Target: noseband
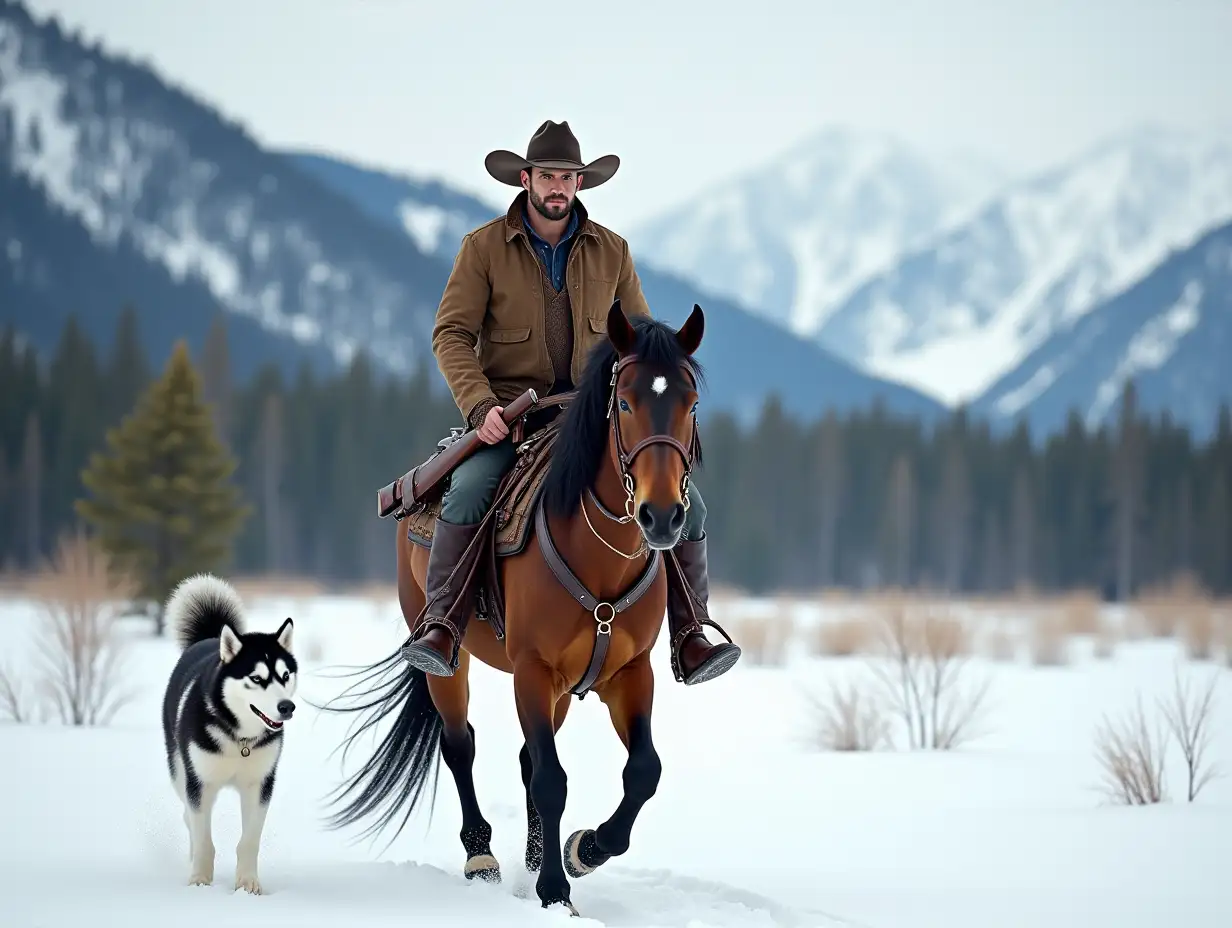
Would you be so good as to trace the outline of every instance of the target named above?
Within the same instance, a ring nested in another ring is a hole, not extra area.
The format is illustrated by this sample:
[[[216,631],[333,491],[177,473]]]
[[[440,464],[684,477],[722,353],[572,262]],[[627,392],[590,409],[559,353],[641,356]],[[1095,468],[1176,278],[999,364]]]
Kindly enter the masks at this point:
[[[630,470],[635,457],[648,447],[661,444],[671,447],[681,455],[685,466],[681,484],[681,492],[684,508],[688,510],[690,505],[688,492],[691,471],[695,463],[697,425],[694,417],[690,447],[686,446],[673,436],[662,433],[650,435],[638,442],[630,449],[626,451],[623,445],[619,423],[619,416],[615,414],[616,391],[615,387],[622,370],[638,361],[636,354],[628,354],[613,364],[609,388],[609,399],[607,415],[610,422],[617,467],[626,494],[625,513],[628,520],[634,519],[633,507],[635,494],[634,480]],[[682,370],[691,383],[695,385],[691,371],[682,365]]]

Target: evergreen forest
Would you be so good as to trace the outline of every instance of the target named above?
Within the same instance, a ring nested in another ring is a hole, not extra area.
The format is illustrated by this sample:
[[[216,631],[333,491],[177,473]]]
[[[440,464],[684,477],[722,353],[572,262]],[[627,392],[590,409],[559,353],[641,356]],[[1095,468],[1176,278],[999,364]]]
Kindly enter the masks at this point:
[[[1023,427],[1001,437],[960,410],[934,431],[876,408],[826,415],[815,423],[797,422],[772,400],[751,425],[714,413],[702,425],[705,464],[695,477],[706,502],[712,581],[758,594],[782,591],[816,592],[826,588],[925,588],[952,594],[999,594],[1016,590],[1094,590],[1107,599],[1123,599],[1187,573],[1215,595],[1232,593],[1232,414],[1222,406],[1213,439],[1201,444],[1165,416],[1151,419],[1140,414],[1129,382],[1111,428],[1088,429],[1075,410],[1061,434],[1031,437]],[[216,320],[201,358],[193,358],[220,442],[238,464],[229,478],[247,511],[226,567],[235,573],[304,576],[334,587],[394,579],[394,521],[377,519],[375,491],[426,456],[461,415],[426,372],[404,381],[379,378],[361,353],[338,376],[324,377],[307,365],[289,381],[273,363],[243,383],[232,378],[226,325]],[[122,312],[109,344],[99,346],[71,316],[51,357],[42,359],[10,329],[0,333],[0,568],[23,572],[50,554],[59,535],[78,526],[85,468],[168,360],[145,356],[135,311]]]

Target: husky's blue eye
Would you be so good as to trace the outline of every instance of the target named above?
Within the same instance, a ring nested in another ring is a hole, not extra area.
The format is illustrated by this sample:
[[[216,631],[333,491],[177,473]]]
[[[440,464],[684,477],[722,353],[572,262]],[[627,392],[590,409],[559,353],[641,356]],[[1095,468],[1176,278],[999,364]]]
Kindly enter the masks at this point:
[[[248,679],[255,684],[260,685],[262,682],[261,678],[255,675],[251,675]]]

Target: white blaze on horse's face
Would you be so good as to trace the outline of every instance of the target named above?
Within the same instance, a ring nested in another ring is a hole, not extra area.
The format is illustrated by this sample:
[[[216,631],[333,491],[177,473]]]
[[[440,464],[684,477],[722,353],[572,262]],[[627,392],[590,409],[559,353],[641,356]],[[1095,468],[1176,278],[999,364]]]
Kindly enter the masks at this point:
[[[666,377],[659,375],[654,378],[651,388],[656,395],[661,395],[667,390],[667,381]]]

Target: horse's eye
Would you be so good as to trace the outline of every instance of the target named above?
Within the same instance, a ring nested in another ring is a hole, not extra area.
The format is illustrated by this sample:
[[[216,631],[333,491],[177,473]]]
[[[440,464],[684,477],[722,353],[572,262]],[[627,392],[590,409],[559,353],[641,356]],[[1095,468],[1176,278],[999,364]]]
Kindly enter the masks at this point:
[[[631,412],[631,408],[627,402],[624,398],[619,398],[619,404],[621,411],[626,412]]]

